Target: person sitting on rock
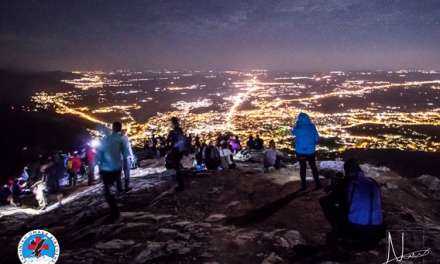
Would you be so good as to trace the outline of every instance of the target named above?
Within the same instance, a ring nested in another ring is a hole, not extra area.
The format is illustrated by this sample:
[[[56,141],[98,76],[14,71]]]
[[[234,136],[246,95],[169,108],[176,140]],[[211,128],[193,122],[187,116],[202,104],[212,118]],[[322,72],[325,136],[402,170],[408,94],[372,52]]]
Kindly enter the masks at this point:
[[[254,149],[260,151],[264,149],[264,143],[263,139],[260,138],[260,135],[257,134],[255,139],[254,142]]]
[[[199,143],[195,145],[194,166],[197,172],[203,171],[207,168],[205,168],[204,159],[204,151],[206,147],[207,146],[205,142],[197,142]]]
[[[350,159],[345,162],[344,167],[345,176],[348,182],[346,191],[347,199],[347,205],[348,213],[347,217],[348,221],[348,233],[350,237],[365,244],[373,244],[379,241],[384,235],[384,231],[382,209],[382,203],[381,192],[379,184],[373,179],[365,176],[362,170],[356,160]]]
[[[315,126],[310,119],[310,117],[305,113],[300,113],[297,118],[296,123],[292,130],[292,134],[295,139],[295,149],[296,155],[300,165],[301,190],[305,190],[307,188],[306,175],[306,162],[308,162],[311,168],[313,177],[315,182],[316,189],[321,188],[321,184],[319,178],[318,172],[315,159],[316,155],[316,146],[319,139],[319,135]]]
[[[272,139],[269,143],[269,148],[264,151],[264,167],[267,172],[270,168],[280,169],[280,159],[278,150],[276,148],[275,141],[273,140]]]
[[[216,148],[212,142],[209,142],[208,146],[205,148],[204,152],[205,164],[207,169],[210,170],[217,170],[220,165],[221,165],[220,156],[218,149]]]
[[[241,150],[241,144],[239,138],[236,136],[232,135],[230,139],[229,138],[229,143],[231,150],[233,153],[234,154],[238,153],[237,152]]]
[[[254,139],[252,135],[249,135],[248,139],[247,144],[246,143],[248,149],[251,150],[253,150],[255,148],[255,144]]]
[[[228,145],[227,141],[225,141],[223,140],[220,144],[219,148],[218,149],[220,157],[221,165],[223,169],[235,168],[235,165],[233,161],[233,154]]]
[[[345,176],[340,182],[335,185],[328,196],[320,199],[320,203],[326,217],[332,225],[332,234],[338,237],[347,238],[358,242],[362,245],[371,245],[376,243],[383,237],[384,233],[383,219],[382,215],[381,194],[380,188],[376,181],[371,178],[365,176],[362,170],[356,160],[350,159],[344,163],[344,170]]]

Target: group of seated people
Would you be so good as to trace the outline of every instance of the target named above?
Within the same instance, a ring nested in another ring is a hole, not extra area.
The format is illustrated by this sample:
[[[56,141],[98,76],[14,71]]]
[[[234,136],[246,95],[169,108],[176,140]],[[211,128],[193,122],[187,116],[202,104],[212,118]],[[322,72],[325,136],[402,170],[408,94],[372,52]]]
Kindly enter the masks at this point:
[[[67,178],[69,187],[74,187],[77,183],[78,178],[82,176],[94,177],[93,172],[94,166],[91,148],[76,151],[71,154],[58,151],[53,152],[47,155],[40,155],[30,160],[19,175],[14,178],[9,178],[5,184],[0,187],[0,205],[7,205],[20,206],[26,198],[28,194],[34,194],[40,208],[47,207],[47,194],[59,194],[62,190],[60,184]]]
[[[29,175],[27,171],[27,167],[24,167],[23,171],[19,177],[15,179],[11,178],[7,180],[6,184],[0,187],[0,205],[9,205],[20,206],[20,195],[30,192],[29,179]]]
[[[231,144],[232,141],[220,140],[216,145],[212,142],[197,144],[195,146],[195,155],[194,164],[197,171],[200,171],[205,169],[210,170],[228,169],[232,169],[236,167],[233,157],[235,151],[239,151],[239,149],[234,149]]]
[[[263,150],[264,148],[264,143],[263,139],[260,138],[260,134],[259,136],[258,133],[254,139],[253,135],[249,135],[247,143],[247,148],[250,150]]]
[[[167,152],[166,140],[165,138],[161,136],[157,136],[153,134],[149,139],[145,141],[143,149],[143,153],[142,153],[144,157],[140,157],[143,158],[159,158],[165,156]]]
[[[236,164],[233,156],[243,149],[242,148],[241,143],[238,137],[234,135],[220,135],[216,141],[202,142],[200,141],[199,137],[195,137],[194,143],[191,149],[195,155],[194,164],[198,171],[206,169],[208,170],[231,169],[235,168]],[[264,155],[263,165],[266,171],[272,168],[279,169],[281,166],[281,153],[276,149],[275,140],[270,140],[268,148],[265,149],[263,140],[257,135],[255,140],[251,134],[247,143],[247,150],[252,151],[261,151]]]

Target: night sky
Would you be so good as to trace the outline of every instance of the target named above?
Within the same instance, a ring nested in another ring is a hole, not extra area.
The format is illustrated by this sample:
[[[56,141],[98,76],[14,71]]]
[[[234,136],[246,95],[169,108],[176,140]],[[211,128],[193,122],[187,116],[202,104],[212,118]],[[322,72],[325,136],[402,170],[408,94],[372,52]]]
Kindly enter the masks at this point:
[[[10,67],[30,69],[72,70],[101,69],[105,70],[122,68],[139,69],[245,69],[258,68],[303,71],[327,70],[419,68],[440,70],[440,0],[281,0],[277,1],[263,0],[173,0],[165,1],[158,0],[132,1],[126,0],[55,0],[51,1],[23,0],[0,0],[0,68]]]

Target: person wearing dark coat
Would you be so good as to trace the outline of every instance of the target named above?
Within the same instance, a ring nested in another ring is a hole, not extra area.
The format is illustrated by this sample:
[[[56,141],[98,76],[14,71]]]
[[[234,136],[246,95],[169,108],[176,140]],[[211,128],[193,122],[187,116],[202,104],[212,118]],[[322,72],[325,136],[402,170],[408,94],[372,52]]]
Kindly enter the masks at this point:
[[[251,150],[252,149],[254,149],[255,145],[254,139],[252,135],[251,134],[248,138],[247,144],[247,148]]]
[[[264,143],[263,138],[262,140],[258,134],[257,134],[255,139],[254,142],[254,149],[257,150],[263,150],[264,148]]]
[[[220,165],[221,165],[220,154],[216,146],[214,146],[212,142],[210,142],[204,151],[205,164],[207,169],[210,170],[217,170]]]
[[[176,117],[172,117],[170,121],[171,123],[172,129],[169,133],[166,142],[168,146],[169,151],[166,158],[166,166],[168,169],[172,169],[176,171],[175,180],[176,178],[177,186],[175,190],[179,192],[184,190],[184,181],[183,177],[181,161],[183,157],[185,150],[184,150],[187,146],[187,141],[184,133],[179,123],[179,119]]]

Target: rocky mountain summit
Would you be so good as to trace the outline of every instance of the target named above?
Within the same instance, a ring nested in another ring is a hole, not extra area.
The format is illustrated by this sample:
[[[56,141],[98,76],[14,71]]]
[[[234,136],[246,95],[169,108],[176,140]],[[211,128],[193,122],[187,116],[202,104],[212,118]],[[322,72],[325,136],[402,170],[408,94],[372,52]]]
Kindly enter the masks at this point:
[[[312,186],[306,192],[299,192],[299,167],[294,165],[264,174],[258,164],[242,162],[235,170],[190,174],[186,177],[187,189],[179,194],[173,191],[171,178],[158,163],[149,164],[147,168],[136,170],[131,191],[118,197],[122,217],[115,224],[107,220],[108,207],[103,197],[101,184],[89,187],[82,187],[70,196],[42,211],[31,209],[2,209],[0,216],[1,263],[18,263],[17,252],[18,241],[27,232],[34,229],[46,229],[57,237],[61,248],[61,256],[58,263],[228,263],[384,263],[387,259],[387,240],[383,239],[377,247],[364,252],[346,245],[326,245],[326,233],[331,230],[321,210],[318,199],[326,193],[322,190],[313,191]],[[409,252],[430,247],[430,254],[423,258],[424,263],[437,263],[440,259],[440,180],[433,176],[425,175],[413,179],[404,178],[384,167],[375,167],[364,163],[362,167],[367,176],[377,179],[382,188],[384,216],[387,229],[392,231],[396,251],[401,252],[400,233],[415,234],[405,241],[405,250]],[[342,169],[342,161],[325,161],[320,164],[322,176],[328,176]],[[422,263],[420,259],[411,259],[412,263]]]

